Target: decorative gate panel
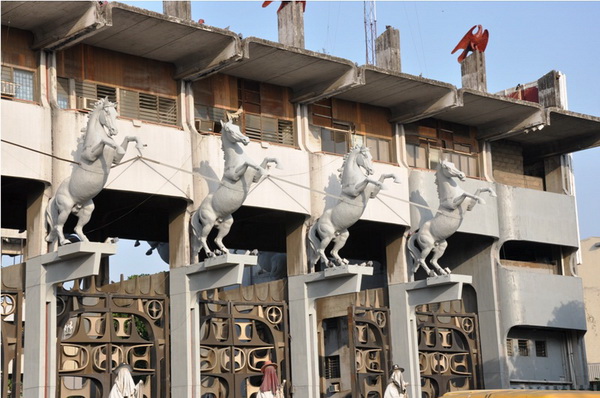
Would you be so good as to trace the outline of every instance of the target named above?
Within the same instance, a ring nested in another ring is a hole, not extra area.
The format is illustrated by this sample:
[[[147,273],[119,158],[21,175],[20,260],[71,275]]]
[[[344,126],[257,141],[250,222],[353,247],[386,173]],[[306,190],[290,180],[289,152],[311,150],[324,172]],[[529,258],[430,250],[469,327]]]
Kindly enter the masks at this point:
[[[390,351],[388,323],[389,313],[387,308],[379,308],[352,306],[349,310],[349,329],[352,334],[350,341],[351,347],[355,353],[355,360],[352,366],[352,374],[358,375],[352,378],[353,384],[352,388],[357,397],[382,398],[384,393],[389,372],[389,355]]]
[[[421,375],[422,393],[423,398],[436,398],[447,392],[452,391],[482,388],[480,383],[481,361],[480,357],[477,313],[466,313],[462,300],[447,302],[418,306],[416,311],[418,326],[420,371]]]
[[[202,398],[216,398],[220,397],[237,398],[254,398],[258,392],[262,379],[261,368],[267,359],[277,364],[280,377],[290,382],[289,360],[289,346],[288,313],[287,304],[282,301],[262,301],[254,294],[255,301],[232,301],[203,299],[199,300],[200,312],[201,360]]]
[[[142,391],[145,398],[170,396],[169,375],[169,301],[165,288],[168,284],[166,272],[149,276],[141,276],[134,279],[114,284],[97,287],[93,277],[75,281],[71,289],[57,287],[58,387],[58,397],[80,396],[87,398],[107,397],[116,377],[113,370],[122,363],[130,365],[135,383],[142,381]]]
[[[15,397],[20,397],[22,392],[22,366],[23,344],[23,333],[24,327],[23,320],[24,278],[23,276],[24,264],[19,264],[2,268],[0,308],[1,319],[2,351],[2,398]]]

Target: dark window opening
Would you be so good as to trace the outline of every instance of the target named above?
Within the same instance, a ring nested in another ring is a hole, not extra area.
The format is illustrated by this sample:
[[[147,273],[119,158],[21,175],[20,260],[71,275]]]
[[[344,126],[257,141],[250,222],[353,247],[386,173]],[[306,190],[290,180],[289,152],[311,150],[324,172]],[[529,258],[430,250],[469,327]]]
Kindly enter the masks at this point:
[[[547,357],[547,354],[546,341],[542,340],[536,340],[535,343],[536,356],[539,357]]]
[[[325,379],[335,379],[341,377],[340,366],[340,359],[339,355],[334,355],[336,356],[331,356],[325,357]]]
[[[520,339],[517,340],[518,354],[521,356],[529,356],[529,349],[528,340]]]

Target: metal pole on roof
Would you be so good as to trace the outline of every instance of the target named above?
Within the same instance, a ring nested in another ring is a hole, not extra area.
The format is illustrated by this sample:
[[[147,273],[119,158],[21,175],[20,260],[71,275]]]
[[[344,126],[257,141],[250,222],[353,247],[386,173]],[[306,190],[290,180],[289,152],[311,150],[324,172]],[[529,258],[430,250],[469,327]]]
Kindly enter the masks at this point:
[[[376,9],[375,0],[364,0],[364,21],[365,33],[366,55],[366,64],[375,65],[376,63],[376,55],[375,53],[377,32],[376,25]]]

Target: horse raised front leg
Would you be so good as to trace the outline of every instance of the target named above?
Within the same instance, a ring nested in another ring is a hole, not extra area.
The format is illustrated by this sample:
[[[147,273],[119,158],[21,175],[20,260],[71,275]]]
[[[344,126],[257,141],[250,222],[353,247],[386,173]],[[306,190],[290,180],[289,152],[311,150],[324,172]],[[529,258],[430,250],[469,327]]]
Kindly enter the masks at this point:
[[[268,164],[273,163],[275,163],[276,167],[276,168],[280,168],[280,163],[278,159],[279,158],[271,157],[267,157],[263,159],[263,160],[256,170],[257,170],[257,174],[254,177],[252,182],[257,183],[263,175],[267,173],[267,168]]]

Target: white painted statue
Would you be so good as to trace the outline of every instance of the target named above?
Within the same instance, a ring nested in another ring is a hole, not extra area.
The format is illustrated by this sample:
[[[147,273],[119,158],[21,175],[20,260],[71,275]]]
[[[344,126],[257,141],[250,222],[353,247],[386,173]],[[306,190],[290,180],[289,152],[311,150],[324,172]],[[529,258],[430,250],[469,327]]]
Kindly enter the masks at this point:
[[[389,382],[384,394],[384,398],[407,398],[408,394],[407,393],[406,387],[408,383],[404,381],[403,376],[404,369],[395,364],[392,369]]]
[[[98,101],[89,115],[79,164],[73,168],[72,174],[61,183],[55,195],[50,201],[46,213],[46,219],[49,229],[46,241],[52,243],[58,238],[60,246],[71,242],[64,237],[63,228],[71,212],[78,217],[78,222],[75,228],[75,232],[83,242],[89,241],[82,229],[90,220],[94,207],[93,198],[97,196],[106,184],[112,163],[117,165],[125,155],[129,142],[133,141],[137,143],[136,147],[142,150],[143,146],[137,136],[126,136],[120,147],[113,138],[118,132],[116,124],[117,117],[116,104],[105,98]]]
[[[266,363],[262,366],[261,371],[263,374],[263,380],[256,398],[285,398],[284,391],[285,380],[281,383],[279,383],[279,379],[277,375],[277,364],[273,363],[270,361],[266,361]]]
[[[465,174],[456,168],[452,162],[443,159],[439,164],[435,175],[440,205],[436,214],[433,218],[425,222],[410,238],[407,245],[409,251],[414,261],[413,272],[417,272],[419,267],[423,267],[428,276],[445,275],[451,272],[449,268],[442,268],[438,262],[447,248],[447,239],[457,231],[463,220],[465,211],[471,211],[477,203],[485,204],[485,202],[479,195],[483,192],[489,193],[493,198],[497,195],[492,188],[480,188],[473,194],[467,193],[459,187],[455,179],[465,180]],[[426,263],[426,257],[433,252],[430,262],[434,269],[430,269]],[[414,242],[418,242],[421,249],[417,248]]]
[[[143,382],[141,381],[136,385],[133,380],[131,373],[132,371],[129,365],[123,363],[113,370],[117,376],[109,394],[109,398],[144,398],[141,389]]]
[[[279,165],[279,161],[275,158],[266,157],[260,165],[254,162],[245,152],[243,146],[248,145],[250,139],[241,132],[239,127],[232,122],[241,114],[241,109],[233,114],[227,113],[227,122],[220,121],[221,125],[221,138],[225,161],[224,172],[220,185],[216,191],[209,194],[203,201],[197,210],[191,215],[192,239],[192,252],[196,256],[203,248],[208,257],[229,252],[222,241],[229,232],[233,223],[232,214],[241,207],[247,196],[251,185],[257,182],[266,172],[266,168],[270,162]],[[218,248],[215,252],[211,251],[207,243],[207,237],[215,225],[219,230],[214,241]]]
[[[363,146],[354,146],[344,158],[344,163],[339,170],[342,189],[341,198],[335,206],[325,210],[322,215],[310,229],[308,234],[309,244],[309,272],[313,272],[316,264],[320,259],[322,264],[328,267],[347,264],[348,260],[341,258],[338,252],[345,244],[349,236],[348,228],[355,224],[363,214],[369,199],[375,198],[383,186],[383,180],[394,177],[394,182],[399,183],[399,177],[393,174],[382,174],[378,180],[368,177],[373,174],[372,163],[372,157],[368,148]],[[331,251],[332,262],[327,257],[324,251],[333,240],[334,245]]]

